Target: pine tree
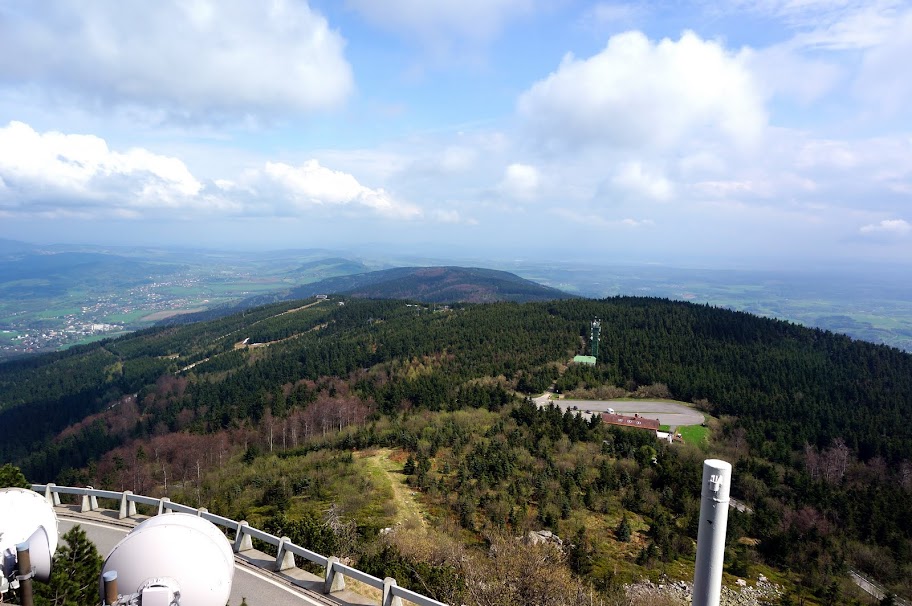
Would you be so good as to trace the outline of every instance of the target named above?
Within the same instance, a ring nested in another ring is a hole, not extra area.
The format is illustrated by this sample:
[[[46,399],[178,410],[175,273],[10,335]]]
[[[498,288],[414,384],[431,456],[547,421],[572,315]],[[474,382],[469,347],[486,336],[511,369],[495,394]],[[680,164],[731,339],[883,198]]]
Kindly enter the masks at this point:
[[[414,475],[416,467],[414,458],[410,454],[407,459],[403,469],[403,473],[407,476]]]
[[[617,539],[622,542],[629,542],[631,538],[632,530],[629,522],[627,517],[625,513],[616,531]]]
[[[31,485],[27,480],[19,468],[10,464],[5,464],[0,469],[0,488],[13,487],[18,487],[27,489],[31,489]]]
[[[81,606],[98,602],[99,580],[101,572],[102,560],[95,546],[88,538],[84,530],[77,525],[61,537],[65,543],[56,553],[49,582],[35,584],[35,606]]]

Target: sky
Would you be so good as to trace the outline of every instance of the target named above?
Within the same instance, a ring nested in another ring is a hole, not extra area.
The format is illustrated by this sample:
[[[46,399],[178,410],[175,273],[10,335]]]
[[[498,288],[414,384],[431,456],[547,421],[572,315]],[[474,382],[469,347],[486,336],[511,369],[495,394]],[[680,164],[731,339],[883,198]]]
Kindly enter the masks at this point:
[[[0,1],[0,237],[34,242],[261,249],[322,247],[495,258],[680,263],[704,266],[812,267],[845,263],[912,266],[912,3],[883,0],[672,0],[627,3],[566,0],[127,0],[115,3],[98,0]]]

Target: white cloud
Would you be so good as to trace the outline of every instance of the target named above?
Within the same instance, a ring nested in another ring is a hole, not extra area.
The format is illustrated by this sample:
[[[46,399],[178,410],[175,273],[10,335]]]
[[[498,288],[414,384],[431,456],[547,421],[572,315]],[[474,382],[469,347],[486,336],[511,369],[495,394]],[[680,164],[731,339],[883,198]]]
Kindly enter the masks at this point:
[[[671,198],[673,194],[673,185],[662,175],[651,172],[644,168],[641,162],[627,162],[620,167],[612,180],[615,185],[639,196],[643,196],[660,201],[665,201]]]
[[[273,0],[267,4],[240,0],[169,0],[113,4],[99,0],[56,0],[24,5],[0,4],[0,74],[7,86],[39,86],[68,101],[73,98],[89,105],[153,108],[174,119],[216,119],[219,115],[244,118],[259,113],[305,112],[333,107],[344,101],[353,88],[352,70],[344,57],[344,39],[303,1]]]
[[[765,195],[769,193],[769,187],[765,184],[759,184],[749,181],[740,181],[725,180],[721,181],[704,181],[696,183],[692,186],[699,194],[714,198],[728,198],[761,193]]]
[[[866,51],[855,87],[856,94],[870,106],[887,115],[893,115],[899,112],[906,112],[912,100],[912,81],[909,77],[909,61],[912,56],[912,9],[901,17],[892,22],[892,26],[882,44]]]
[[[581,25],[590,29],[603,29],[609,27],[616,27],[620,24],[628,23],[641,16],[644,11],[643,5],[628,3],[599,2],[585,10],[581,20]]]
[[[746,9],[779,20],[789,28],[797,32],[791,43],[797,46],[831,50],[844,50],[868,48],[880,44],[886,37],[898,12],[907,6],[905,0],[731,0],[728,7],[740,11]],[[714,8],[719,9],[719,4],[714,2]]]
[[[321,206],[329,216],[344,211],[345,216],[366,215],[397,219],[413,219],[422,217],[422,209],[401,201],[383,189],[364,186],[353,174],[328,168],[313,159],[296,166],[280,162],[267,162],[260,167],[242,170],[236,179],[217,178],[205,182],[198,180],[180,159],[137,148],[123,152],[110,149],[105,140],[93,135],[78,135],[55,132],[39,133],[26,124],[14,122],[0,129],[0,210],[21,215],[52,217],[66,216],[140,218],[161,215],[181,218],[199,215],[268,216],[311,215]]]
[[[500,191],[514,198],[526,200],[533,198],[537,193],[540,183],[540,177],[537,169],[530,165],[518,163],[513,163],[506,168],[504,176],[499,186]]]
[[[456,224],[477,225],[478,221],[472,218],[463,218],[461,214],[458,211],[450,209],[451,210],[436,209],[432,214],[433,218],[439,223],[452,224]]]
[[[416,37],[430,43],[439,43],[444,39],[453,37],[485,40],[494,36],[512,18],[529,13],[533,7],[533,0],[385,0],[381,3],[374,0],[348,0],[347,4],[369,21],[388,30]]]
[[[760,90],[767,96],[782,96],[793,98],[802,104],[809,105],[833,90],[843,76],[843,70],[835,64],[819,59],[812,59],[804,56],[789,44],[782,44],[758,50],[746,50],[741,52],[746,64],[753,74]]]
[[[897,236],[904,236],[912,231],[912,225],[903,219],[887,219],[874,224],[869,224],[861,227],[859,231],[863,234],[887,234]]]
[[[603,52],[587,59],[578,59],[568,53],[557,71],[535,84],[520,96],[518,110],[530,129],[543,139],[571,146],[583,143],[602,143],[632,147],[671,148],[689,136],[719,137],[742,144],[756,141],[766,125],[766,114],[760,92],[742,56],[732,54],[716,42],[703,40],[692,32],[685,32],[677,42],[666,38],[655,44],[638,31],[612,36]]]
[[[78,199],[83,204],[92,203],[118,207],[178,207],[197,197],[203,186],[179,159],[155,154],[139,147],[121,153],[110,150],[103,139],[90,135],[76,135],[51,132],[40,134],[22,122],[13,122],[0,129],[0,177],[6,184],[5,205],[51,204],[55,200]]]
[[[267,163],[261,176],[279,186],[294,205],[300,209],[315,206],[327,205],[344,206],[352,205],[368,208],[381,215],[402,218],[415,218],[421,215],[421,210],[415,206],[397,201],[388,193],[382,189],[371,189],[361,184],[353,175],[321,166],[317,160],[309,160],[299,167],[295,167],[282,163]]]
[[[440,168],[446,172],[463,172],[472,168],[476,161],[478,154],[476,150],[472,148],[463,146],[448,146],[441,154],[439,164]]]
[[[610,219],[596,213],[586,212],[580,212],[576,210],[567,208],[556,208],[551,211],[556,215],[562,218],[573,222],[590,226],[595,226],[605,228],[618,228],[629,229],[650,228],[656,225],[652,219],[638,219],[632,218]]]

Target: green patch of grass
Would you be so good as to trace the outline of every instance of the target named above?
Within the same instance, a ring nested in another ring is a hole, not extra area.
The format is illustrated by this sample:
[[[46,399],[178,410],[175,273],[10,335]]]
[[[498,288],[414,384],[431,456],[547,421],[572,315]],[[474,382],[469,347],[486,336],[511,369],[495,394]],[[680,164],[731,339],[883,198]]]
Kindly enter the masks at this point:
[[[709,428],[699,425],[689,426],[679,427],[678,430],[685,442],[685,443],[700,446],[708,444],[709,436]]]
[[[130,324],[136,322],[150,313],[148,310],[136,310],[131,312],[120,312],[107,315],[104,319],[105,322],[110,323],[117,323]]]
[[[61,317],[69,315],[77,315],[81,313],[81,309],[76,307],[63,307],[65,308],[49,309],[37,313],[35,317],[42,319],[48,319],[57,317]]]

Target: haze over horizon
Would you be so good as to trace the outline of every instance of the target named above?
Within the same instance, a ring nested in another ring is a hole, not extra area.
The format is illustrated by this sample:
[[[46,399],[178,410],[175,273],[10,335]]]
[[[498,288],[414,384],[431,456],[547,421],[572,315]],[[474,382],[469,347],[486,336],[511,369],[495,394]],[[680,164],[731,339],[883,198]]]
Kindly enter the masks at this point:
[[[912,83],[907,74],[912,48],[912,3],[886,0],[689,2],[675,7],[567,0],[307,1],[158,3],[127,5],[56,0],[39,4],[0,3],[0,238],[37,242],[261,249],[375,247],[426,255],[574,260],[589,258],[726,267],[735,264],[805,267],[840,264],[912,264]]]

